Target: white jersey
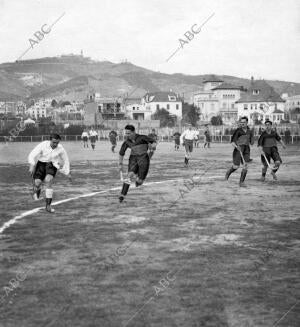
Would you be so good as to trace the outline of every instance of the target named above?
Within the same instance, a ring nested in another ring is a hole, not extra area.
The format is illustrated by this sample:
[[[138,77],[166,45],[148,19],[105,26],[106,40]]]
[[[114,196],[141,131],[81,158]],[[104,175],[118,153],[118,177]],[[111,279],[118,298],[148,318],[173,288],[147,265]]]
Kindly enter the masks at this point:
[[[98,133],[94,130],[92,131],[90,131],[89,134],[91,136],[98,136]]]
[[[186,130],[181,134],[180,141],[182,143],[184,143],[184,140],[190,140],[190,141],[194,140],[195,131],[193,130]]]
[[[81,136],[81,138],[88,137],[89,137],[89,134],[87,132],[83,132]]]
[[[68,156],[65,150],[61,144],[58,144],[56,148],[53,149],[50,145],[51,141],[43,141],[34,148],[30,153],[28,157],[28,161],[30,165],[34,165],[38,162],[36,161],[47,162],[52,162],[55,167],[59,169],[59,171],[66,175],[70,174],[70,165]],[[62,165],[62,168],[59,167]]]

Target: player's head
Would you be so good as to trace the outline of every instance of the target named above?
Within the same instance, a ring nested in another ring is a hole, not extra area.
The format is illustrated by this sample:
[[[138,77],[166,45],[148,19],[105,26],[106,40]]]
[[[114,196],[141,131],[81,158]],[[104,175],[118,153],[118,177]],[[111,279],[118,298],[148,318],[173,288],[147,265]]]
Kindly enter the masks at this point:
[[[240,123],[241,127],[246,127],[248,123],[248,117],[244,116],[242,118],[241,116]]]
[[[134,138],[135,134],[135,127],[132,125],[126,125],[125,128],[125,137],[130,139]]]
[[[53,134],[51,134],[50,137],[50,144],[53,149],[57,147],[61,139],[60,135],[55,133]]]
[[[191,130],[192,130],[192,125],[191,124],[187,124],[188,129]]]
[[[272,129],[272,122],[270,120],[266,120],[264,124],[265,124],[265,126],[268,131]]]

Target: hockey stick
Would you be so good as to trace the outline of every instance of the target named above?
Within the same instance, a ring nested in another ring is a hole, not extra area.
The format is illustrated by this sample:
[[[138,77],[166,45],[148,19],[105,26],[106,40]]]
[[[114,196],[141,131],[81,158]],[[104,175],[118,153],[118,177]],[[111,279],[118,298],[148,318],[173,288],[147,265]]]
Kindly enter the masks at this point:
[[[268,166],[272,171],[273,169],[270,164],[269,161],[268,161],[266,156],[264,152],[262,154]]]

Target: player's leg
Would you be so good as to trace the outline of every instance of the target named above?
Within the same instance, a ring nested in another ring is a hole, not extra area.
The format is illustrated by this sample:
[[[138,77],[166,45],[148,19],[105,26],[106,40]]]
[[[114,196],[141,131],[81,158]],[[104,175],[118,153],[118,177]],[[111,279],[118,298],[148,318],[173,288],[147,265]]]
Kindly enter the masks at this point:
[[[241,147],[241,151],[243,155],[244,160],[245,160],[243,168],[241,172],[240,178],[240,182],[239,184],[240,186],[244,186],[244,182],[247,174],[248,169],[247,168],[247,163],[250,162],[250,147],[246,145],[243,145],[239,147]],[[241,159],[242,161],[242,158]]]
[[[272,169],[271,174],[274,180],[277,180],[276,172],[277,172],[282,162],[281,158],[278,151],[277,147],[272,147],[271,150],[271,155],[270,155],[273,160],[275,164],[274,168]]]
[[[57,168],[54,167],[52,163],[47,163],[46,166],[46,176],[44,181],[45,185],[46,205],[46,211],[52,213],[54,212],[54,209],[51,208],[51,206],[53,195],[53,189],[52,184],[53,186],[53,180],[57,171]]]
[[[42,183],[46,175],[46,171],[45,166],[47,164],[38,161],[35,168],[33,175],[32,173],[33,185],[33,189],[32,196],[34,200],[38,200],[40,196]]]
[[[149,171],[150,163],[150,159],[148,155],[146,154],[147,155],[140,156],[138,159],[138,169],[136,181],[136,187],[141,186],[146,178]]]
[[[227,171],[225,175],[225,180],[228,180],[231,174],[239,168],[241,161],[241,157],[240,152],[236,149],[234,149],[233,152],[233,164]]]
[[[268,165],[264,156],[262,154],[261,156],[261,161],[263,165],[262,170],[262,172],[261,181],[263,181],[264,183],[266,175],[268,167]],[[268,157],[269,155],[265,153],[265,157],[266,156],[268,161],[270,161],[270,157]]]
[[[131,156],[129,157],[128,170],[128,178],[123,183],[121,192],[119,197],[119,201],[122,202],[127,194],[131,183],[134,179],[138,171],[138,167],[137,156]]]

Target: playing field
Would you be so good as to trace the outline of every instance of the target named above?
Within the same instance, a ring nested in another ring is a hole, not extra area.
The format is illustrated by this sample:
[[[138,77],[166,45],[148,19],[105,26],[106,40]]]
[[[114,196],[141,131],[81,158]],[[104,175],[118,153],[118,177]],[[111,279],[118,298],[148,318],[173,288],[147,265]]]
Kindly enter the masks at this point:
[[[25,158],[36,143],[14,143],[0,146],[0,193],[1,197],[0,238],[0,326],[9,327],[126,327],[171,327],[175,326],[198,327],[250,327],[263,326],[298,327],[300,319],[300,165],[300,148],[295,146],[280,151],[284,162],[278,173],[278,181],[274,182],[268,172],[265,184],[259,181],[261,169],[257,148],[252,149],[253,161],[250,165],[245,188],[238,187],[239,172],[234,173],[228,182],[224,180],[225,171],[231,164],[232,147],[228,144],[212,144],[212,149],[195,148],[189,168],[183,168],[184,149],[174,152],[172,143],[160,143],[152,161],[146,184],[139,188],[132,187],[124,203],[119,204],[118,195],[121,186],[118,168],[118,153],[111,153],[109,142],[97,142],[95,151],[83,148],[81,143],[63,143],[71,159],[72,183],[58,172],[55,182],[54,202],[66,200],[53,206],[56,211],[53,215],[44,211],[44,200],[33,202],[30,195],[31,182]]]

